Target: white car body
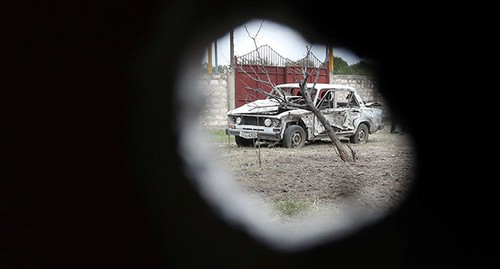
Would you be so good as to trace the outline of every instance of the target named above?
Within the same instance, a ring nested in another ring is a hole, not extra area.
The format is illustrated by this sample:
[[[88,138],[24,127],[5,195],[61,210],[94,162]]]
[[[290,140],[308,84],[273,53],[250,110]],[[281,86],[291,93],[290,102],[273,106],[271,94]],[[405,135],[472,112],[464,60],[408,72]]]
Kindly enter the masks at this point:
[[[265,142],[283,143],[285,147],[302,147],[306,142],[328,137],[323,126],[316,117],[312,111],[306,109],[298,83],[277,85],[266,99],[257,100],[249,103],[227,112],[229,123],[226,134],[235,136],[236,143],[240,146],[247,146],[254,145],[257,140]],[[366,143],[369,135],[383,128],[382,119],[382,109],[374,104],[365,104],[355,88],[345,85],[316,83],[318,84],[308,83],[306,86],[312,102],[326,118],[338,136],[349,137],[352,143]]]

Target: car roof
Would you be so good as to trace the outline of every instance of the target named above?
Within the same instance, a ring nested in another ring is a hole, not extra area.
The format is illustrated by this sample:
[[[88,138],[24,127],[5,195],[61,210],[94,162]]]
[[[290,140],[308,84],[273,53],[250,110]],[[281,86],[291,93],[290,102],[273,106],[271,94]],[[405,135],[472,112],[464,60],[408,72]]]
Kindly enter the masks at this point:
[[[307,87],[310,88],[314,86],[315,86],[315,88],[319,90],[327,88],[331,88],[344,89],[354,90],[354,88],[350,86],[346,85],[337,84],[319,83],[313,84],[315,83],[307,83]],[[299,88],[301,84],[297,83],[287,83],[285,84],[279,84],[275,86],[278,87],[286,87],[284,88],[292,87]]]

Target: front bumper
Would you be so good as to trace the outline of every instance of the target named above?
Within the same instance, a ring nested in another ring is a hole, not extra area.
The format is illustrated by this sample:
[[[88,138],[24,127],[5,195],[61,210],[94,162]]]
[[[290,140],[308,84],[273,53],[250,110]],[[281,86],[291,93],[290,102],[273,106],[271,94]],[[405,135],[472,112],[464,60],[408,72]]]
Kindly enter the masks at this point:
[[[252,126],[245,125],[241,125],[233,128],[230,127],[225,130],[226,135],[230,135],[239,136],[243,138],[250,139],[256,139],[274,141],[281,141],[281,129],[274,127]]]

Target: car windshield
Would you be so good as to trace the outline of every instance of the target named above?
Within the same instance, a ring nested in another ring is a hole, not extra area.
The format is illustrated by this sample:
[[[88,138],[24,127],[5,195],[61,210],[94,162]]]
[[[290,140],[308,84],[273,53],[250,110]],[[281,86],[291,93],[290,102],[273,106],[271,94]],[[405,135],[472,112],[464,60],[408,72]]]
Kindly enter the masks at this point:
[[[286,88],[276,87],[271,91],[269,96],[267,96],[267,99],[272,99],[277,97],[280,98],[285,98],[289,96],[292,96],[293,94],[292,89],[294,88]]]
[[[272,99],[277,97],[279,98],[283,98],[287,99],[294,98],[302,97],[301,91],[299,87],[274,87],[267,99]],[[316,94],[316,89],[314,89],[308,88],[308,89],[311,93],[311,98],[314,99],[314,95]]]

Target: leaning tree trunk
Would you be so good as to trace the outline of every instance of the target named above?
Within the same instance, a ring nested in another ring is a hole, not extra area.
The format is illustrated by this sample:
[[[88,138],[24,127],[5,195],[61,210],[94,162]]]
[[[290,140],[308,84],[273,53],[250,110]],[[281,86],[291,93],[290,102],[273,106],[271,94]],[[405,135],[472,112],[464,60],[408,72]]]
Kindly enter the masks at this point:
[[[324,116],[312,103],[313,102],[306,102],[308,109],[308,110],[312,111],[317,118],[325,128],[326,131],[329,137],[336,148],[337,149],[341,159],[345,162],[352,162],[354,157],[351,158],[351,156],[343,145],[338,138],[333,128],[328,121]]]
[[[306,91],[307,80],[311,74],[310,72],[307,72],[307,66],[302,67],[302,74],[303,76],[302,83],[300,83],[300,90],[303,97],[305,97],[306,105],[307,109],[313,112],[325,129],[332,142],[337,150],[340,157],[344,162],[351,162],[355,160],[355,153],[351,147],[352,159],[345,147],[340,141],[337,136],[333,128],[328,121],[314,105],[311,99],[310,93]],[[267,84],[265,80],[260,79],[256,72],[254,71],[256,77],[248,76],[261,83],[273,86],[273,84],[268,72],[264,66],[262,66],[262,69],[266,75],[267,80],[268,84]],[[249,37],[253,40],[256,50],[258,54],[258,59],[262,61],[258,48],[256,41],[256,38],[262,26],[263,20],[257,32],[253,37],[250,33],[245,25],[245,29]],[[320,69],[316,68],[315,84],[318,80],[319,76],[319,70]],[[312,46],[307,47],[307,58],[311,52]],[[283,100],[279,100],[278,99],[279,103],[287,102],[286,98],[283,98]],[[261,90],[262,93],[269,96],[267,92]],[[260,152],[259,154],[259,163],[260,161]],[[273,98],[277,98],[274,95]]]

